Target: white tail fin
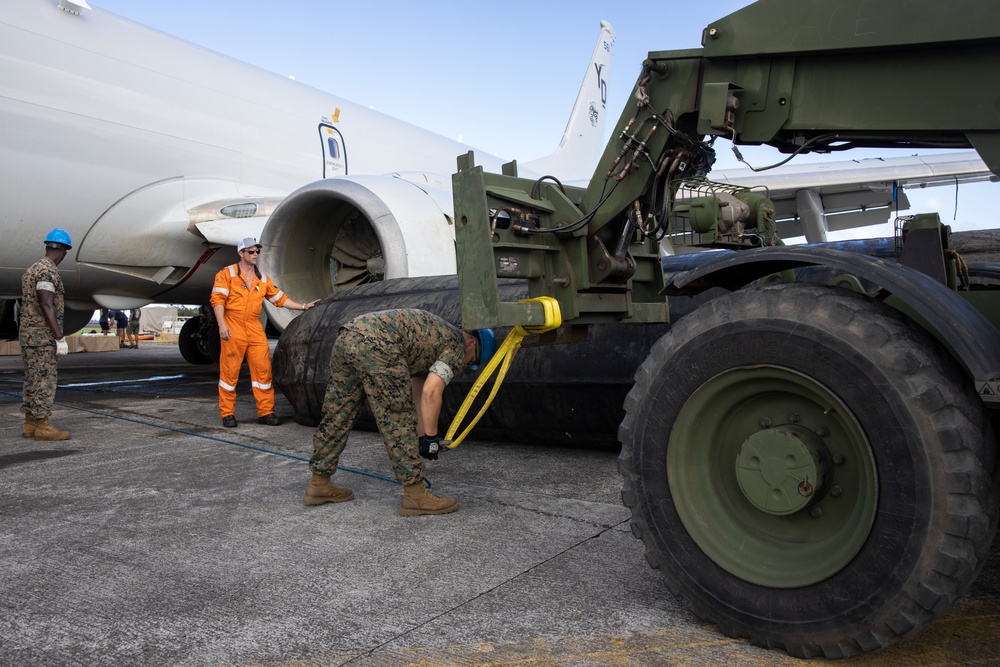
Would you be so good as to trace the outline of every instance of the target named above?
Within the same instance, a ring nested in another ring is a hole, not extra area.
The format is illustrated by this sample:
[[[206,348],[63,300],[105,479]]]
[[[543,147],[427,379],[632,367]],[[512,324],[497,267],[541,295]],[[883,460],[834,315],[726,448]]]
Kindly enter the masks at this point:
[[[563,136],[556,151],[549,155],[523,164],[525,168],[540,174],[554,175],[563,181],[576,181],[589,180],[605,145],[607,83],[610,73],[615,37],[614,30],[608,22],[601,20],[601,33],[590,61],[581,87]]]

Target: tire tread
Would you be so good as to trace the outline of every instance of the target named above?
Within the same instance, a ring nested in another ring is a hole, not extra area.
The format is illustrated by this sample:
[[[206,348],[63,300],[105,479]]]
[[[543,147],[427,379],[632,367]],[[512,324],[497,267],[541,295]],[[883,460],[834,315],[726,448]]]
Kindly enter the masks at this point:
[[[765,618],[757,624],[739,623],[690,591],[669,566],[671,557],[658,553],[650,526],[641,518],[643,513],[642,472],[633,450],[649,434],[648,415],[642,414],[643,397],[656,384],[661,366],[707,329],[734,321],[739,315],[733,304],[747,297],[746,290],[715,299],[673,324],[670,332],[658,341],[636,373],[634,386],[625,402],[626,415],[618,431],[622,447],[617,467],[623,476],[623,503],[631,510],[633,534],[647,545],[646,560],[663,574],[671,593],[682,599],[699,618],[717,624],[724,635],[747,638],[758,646],[783,649],[795,657],[841,658],[883,648],[929,625],[946,612],[967,591],[985,562],[998,521],[998,484],[995,454],[991,470],[985,462],[991,456],[971,449],[967,443],[996,443],[971,384],[955,370],[955,364],[939,346],[893,311],[871,323],[872,302],[834,287],[783,285],[755,288],[759,317],[782,317],[821,329],[827,327],[846,328],[864,347],[864,353],[880,359],[880,364],[898,369],[903,376],[903,400],[911,402],[927,415],[928,426],[942,434],[944,469],[934,479],[932,492],[947,494],[941,531],[950,538],[930,555],[931,563],[920,565],[929,575],[904,584],[889,609],[876,612],[866,627],[843,627],[833,636],[810,638],[792,634],[776,637]],[[942,383],[942,373],[953,380]]]

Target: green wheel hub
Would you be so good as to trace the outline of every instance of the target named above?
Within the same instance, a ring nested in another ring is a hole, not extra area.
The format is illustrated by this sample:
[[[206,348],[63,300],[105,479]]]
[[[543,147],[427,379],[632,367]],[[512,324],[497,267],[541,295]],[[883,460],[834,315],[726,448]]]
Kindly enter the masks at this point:
[[[708,380],[688,398],[674,423],[667,448],[667,473],[673,501],[687,532],[711,560],[730,573],[752,583],[779,588],[801,587],[827,579],[845,567],[863,546],[873,524],[878,504],[877,470],[867,439],[856,419],[831,390],[804,374],[773,366],[732,369]]]
[[[815,433],[806,429],[783,426],[755,432],[742,443],[736,463],[736,475],[741,489],[748,500],[761,511],[777,515],[788,515],[803,509],[821,491],[825,468],[822,458],[830,458],[822,441]]]

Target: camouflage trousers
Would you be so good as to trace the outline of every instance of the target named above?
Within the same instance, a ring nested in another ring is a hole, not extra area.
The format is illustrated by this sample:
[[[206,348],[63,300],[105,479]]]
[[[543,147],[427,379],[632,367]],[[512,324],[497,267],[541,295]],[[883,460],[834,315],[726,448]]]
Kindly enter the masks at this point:
[[[47,419],[51,414],[57,386],[57,373],[58,369],[56,350],[53,344],[41,346],[22,346],[21,350],[24,367],[24,380],[22,392],[22,403],[21,412],[37,419]]]
[[[397,480],[404,486],[423,481],[425,469],[418,450],[416,410],[414,406],[409,372],[401,352],[382,337],[368,336],[349,329],[343,329],[335,342],[331,353],[330,374],[322,408],[323,416],[313,438],[314,452],[310,462],[311,472],[328,476],[335,471],[349,435],[366,399],[380,431]]]

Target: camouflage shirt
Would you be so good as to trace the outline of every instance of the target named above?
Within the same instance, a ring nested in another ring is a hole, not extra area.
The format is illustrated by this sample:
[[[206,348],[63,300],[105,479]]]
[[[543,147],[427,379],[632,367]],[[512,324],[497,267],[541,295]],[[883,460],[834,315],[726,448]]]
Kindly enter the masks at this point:
[[[386,347],[396,348],[406,364],[412,378],[432,371],[447,383],[465,368],[465,340],[460,329],[434,314],[418,309],[394,309],[374,312],[359,316],[344,325],[341,329],[354,331]]]
[[[28,268],[22,277],[22,304],[19,316],[19,340],[21,345],[31,347],[50,345],[54,342],[54,337],[43,316],[37,292],[41,288],[53,292],[53,303],[59,328],[63,328],[64,310],[64,287],[56,265],[47,255]]]

